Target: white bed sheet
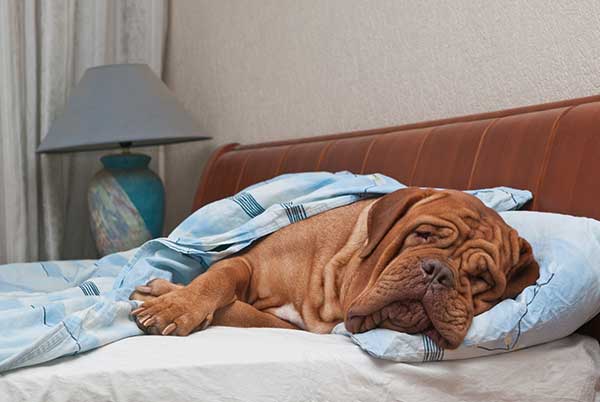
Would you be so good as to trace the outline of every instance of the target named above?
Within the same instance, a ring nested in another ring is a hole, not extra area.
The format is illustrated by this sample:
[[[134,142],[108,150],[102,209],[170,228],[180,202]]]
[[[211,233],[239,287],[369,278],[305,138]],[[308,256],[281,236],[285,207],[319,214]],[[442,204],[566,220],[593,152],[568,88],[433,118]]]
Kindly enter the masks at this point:
[[[214,327],[186,338],[145,336],[126,339],[75,357],[64,358],[39,366],[17,370],[0,375],[0,401],[79,401],[178,402],[197,401],[478,401],[595,401],[600,373],[600,347],[596,341],[587,337],[576,335],[551,343],[508,354],[460,361],[406,364],[377,360],[369,356],[341,335],[318,335],[300,331],[273,329],[249,329]]]

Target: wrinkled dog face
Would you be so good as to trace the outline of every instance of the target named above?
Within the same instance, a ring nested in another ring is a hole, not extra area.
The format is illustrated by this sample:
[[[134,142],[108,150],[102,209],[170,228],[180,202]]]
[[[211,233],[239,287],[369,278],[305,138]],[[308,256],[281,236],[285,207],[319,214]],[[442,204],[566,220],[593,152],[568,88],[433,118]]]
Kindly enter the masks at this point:
[[[515,296],[537,279],[539,270],[528,243],[506,224],[496,212],[484,206],[477,198],[462,192],[447,190],[442,191],[408,188],[386,195],[372,205],[368,220],[368,241],[361,255],[362,263],[358,270],[371,270],[367,286],[350,304],[346,311],[345,322],[349,331],[356,333],[379,327],[410,333],[424,332],[440,346],[446,348],[456,348],[463,340],[474,316],[487,310],[503,299]]]

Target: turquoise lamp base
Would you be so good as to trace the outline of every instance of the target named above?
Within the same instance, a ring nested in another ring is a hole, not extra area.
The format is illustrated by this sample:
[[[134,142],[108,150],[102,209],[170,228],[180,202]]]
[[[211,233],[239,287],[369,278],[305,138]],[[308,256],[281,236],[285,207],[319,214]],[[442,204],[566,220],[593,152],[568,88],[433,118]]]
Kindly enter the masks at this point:
[[[148,155],[124,153],[104,156],[100,159],[104,167],[91,180],[88,191],[88,203],[92,233],[100,256],[137,247],[146,241],[162,235],[164,215],[164,188],[159,176],[147,168],[151,159]]]

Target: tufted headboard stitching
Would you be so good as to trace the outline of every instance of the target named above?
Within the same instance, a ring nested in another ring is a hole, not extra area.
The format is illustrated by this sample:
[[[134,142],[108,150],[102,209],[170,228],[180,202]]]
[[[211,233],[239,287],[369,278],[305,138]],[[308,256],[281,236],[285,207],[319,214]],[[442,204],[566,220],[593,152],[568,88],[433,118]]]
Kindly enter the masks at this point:
[[[408,185],[465,189],[482,188],[503,185],[533,191],[534,199],[528,208],[534,210],[563,213],[600,219],[600,95],[565,101],[434,121],[371,130],[250,145],[227,144],[216,150],[205,168],[194,201],[194,210],[207,203],[233,194],[250,185],[283,173],[321,170],[328,171],[348,170],[357,173],[384,173]],[[594,319],[584,330],[600,339],[600,316]]]

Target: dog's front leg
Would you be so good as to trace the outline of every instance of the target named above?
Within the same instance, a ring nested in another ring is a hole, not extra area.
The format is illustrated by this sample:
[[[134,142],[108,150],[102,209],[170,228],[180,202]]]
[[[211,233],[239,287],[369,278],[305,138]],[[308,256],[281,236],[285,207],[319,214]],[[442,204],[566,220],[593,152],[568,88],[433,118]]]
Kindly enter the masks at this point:
[[[163,335],[178,335],[185,336],[194,331],[206,328],[211,323],[215,311],[232,303],[237,299],[243,299],[250,283],[251,273],[249,264],[240,256],[218,262],[205,273],[193,280],[189,285],[165,294],[152,300],[145,301],[141,307],[131,312],[148,333],[159,333]]]

